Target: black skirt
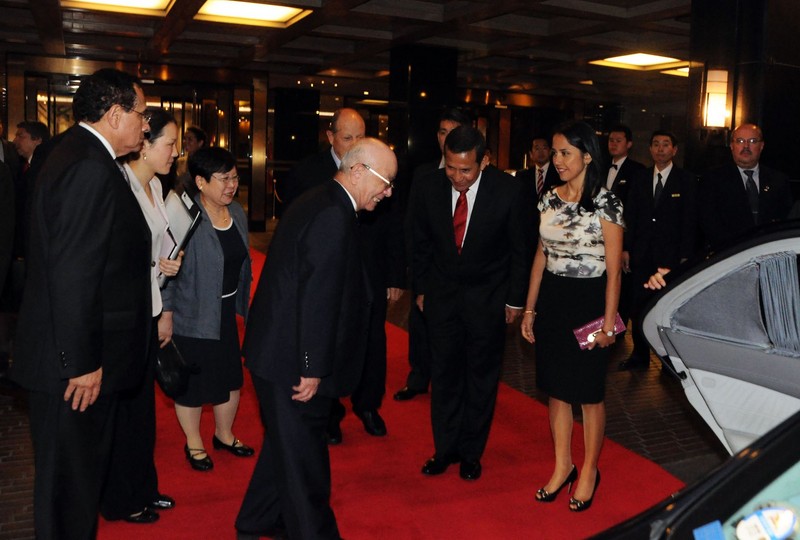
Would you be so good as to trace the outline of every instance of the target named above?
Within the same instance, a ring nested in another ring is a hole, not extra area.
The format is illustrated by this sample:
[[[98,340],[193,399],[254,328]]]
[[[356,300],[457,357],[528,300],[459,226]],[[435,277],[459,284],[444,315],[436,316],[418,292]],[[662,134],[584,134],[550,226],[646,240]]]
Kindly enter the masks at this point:
[[[195,363],[200,371],[191,375],[186,393],[175,400],[180,406],[197,407],[207,404],[217,405],[227,402],[231,391],[240,389],[243,384],[243,377],[241,355],[236,317],[236,294],[222,300],[222,308],[219,340],[196,338],[174,335],[173,339],[184,358],[189,362]]]
[[[600,403],[604,399],[606,371],[610,348],[596,347],[592,350],[581,350],[572,330],[604,315],[606,279],[605,275],[597,278],[575,278],[558,276],[544,270],[536,310],[534,325],[536,360],[536,383],[538,388],[552,397],[569,403],[580,404]]]

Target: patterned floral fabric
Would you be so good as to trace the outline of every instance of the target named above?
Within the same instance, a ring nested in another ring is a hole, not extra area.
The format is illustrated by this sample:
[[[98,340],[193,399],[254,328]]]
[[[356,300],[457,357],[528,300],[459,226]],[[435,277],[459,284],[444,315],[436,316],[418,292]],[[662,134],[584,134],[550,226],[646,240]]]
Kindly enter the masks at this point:
[[[602,219],[624,227],[622,203],[612,192],[602,188],[594,200],[596,209],[592,214],[580,209],[579,204],[563,201],[554,187],[544,195],[538,205],[541,215],[540,236],[547,259],[546,268],[549,272],[561,276],[579,278],[592,278],[602,276],[606,269],[604,243],[600,220]]]

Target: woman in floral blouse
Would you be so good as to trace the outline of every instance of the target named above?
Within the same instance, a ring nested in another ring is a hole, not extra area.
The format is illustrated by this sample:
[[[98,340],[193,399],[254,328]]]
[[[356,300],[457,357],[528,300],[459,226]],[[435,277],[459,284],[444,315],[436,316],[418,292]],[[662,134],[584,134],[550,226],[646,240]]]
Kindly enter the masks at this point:
[[[569,501],[570,510],[577,512],[589,509],[600,480],[598,461],[604,437],[605,421],[604,395],[608,348],[615,340],[613,329],[620,293],[623,226],[621,201],[603,187],[604,171],[599,143],[593,129],[583,122],[573,122],[559,127],[552,138],[553,164],[564,183],[546,192],[538,206],[541,215],[540,238],[531,272],[528,297],[521,327],[523,338],[536,345],[536,386],[549,395],[549,416],[555,451],[555,466],[551,477],[536,494],[536,501],[551,502],[566,485],[570,494],[574,482],[576,487]],[[580,404],[582,409],[585,452],[580,474],[572,459],[571,438],[573,423],[572,404]],[[602,329],[585,351],[580,348],[572,329],[604,316]]]

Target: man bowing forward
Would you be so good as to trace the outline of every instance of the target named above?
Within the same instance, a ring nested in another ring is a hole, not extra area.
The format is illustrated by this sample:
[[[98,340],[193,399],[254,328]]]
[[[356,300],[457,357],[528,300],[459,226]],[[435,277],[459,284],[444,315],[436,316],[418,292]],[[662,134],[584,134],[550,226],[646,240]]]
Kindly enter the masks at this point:
[[[357,142],[344,156],[334,180],[306,192],[288,208],[276,230],[249,314],[243,352],[250,370],[266,429],[263,446],[236,522],[240,538],[275,535],[285,529],[290,538],[315,539],[340,539],[337,523],[329,503],[331,484],[326,429],[333,399],[350,394],[357,384],[362,370],[371,298],[357,236],[357,211],[370,210],[391,194],[398,165],[394,154],[383,142],[368,138]]]

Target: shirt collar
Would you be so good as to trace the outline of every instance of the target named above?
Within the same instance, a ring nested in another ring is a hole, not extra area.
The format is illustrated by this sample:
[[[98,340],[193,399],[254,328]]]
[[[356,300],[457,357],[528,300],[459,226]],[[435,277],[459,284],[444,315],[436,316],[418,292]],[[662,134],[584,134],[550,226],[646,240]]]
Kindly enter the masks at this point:
[[[625,155],[617,161],[614,161],[612,158],[612,164],[617,166],[617,171],[620,168],[627,158],[627,155]]]
[[[352,205],[355,212],[357,212],[357,207],[356,202],[352,195],[349,192],[342,184],[337,181],[338,182],[336,182],[345,193],[350,200]]]
[[[113,159],[117,157],[110,143],[95,129],[86,122],[80,122],[79,125],[91,133],[100,140],[100,141],[105,147]]]
[[[336,154],[332,146],[331,145],[330,152],[332,157],[335,163],[337,171],[338,170],[339,170],[341,166],[341,160]]]
[[[654,165],[654,169],[653,178],[656,179],[658,174],[661,174],[663,181],[666,181],[666,179],[669,175],[673,167],[673,163],[672,161],[662,170],[658,170],[657,166]]]

